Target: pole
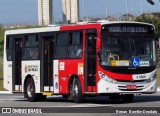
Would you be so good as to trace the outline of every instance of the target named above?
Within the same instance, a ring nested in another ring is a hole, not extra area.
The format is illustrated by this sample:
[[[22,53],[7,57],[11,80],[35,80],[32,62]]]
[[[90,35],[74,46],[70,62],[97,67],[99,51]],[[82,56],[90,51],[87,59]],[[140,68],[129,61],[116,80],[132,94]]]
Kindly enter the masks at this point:
[[[128,16],[128,0],[126,0],[126,9],[127,21],[129,17]]]
[[[85,1],[83,0],[83,10],[84,20],[85,18]]]
[[[134,0],[132,0],[132,14],[134,17]]]
[[[142,9],[143,5],[142,0],[141,1],[141,15],[143,11],[143,7]]]
[[[126,14],[128,14],[128,0],[126,0]]]
[[[106,0],[106,19],[108,16],[108,0]]]

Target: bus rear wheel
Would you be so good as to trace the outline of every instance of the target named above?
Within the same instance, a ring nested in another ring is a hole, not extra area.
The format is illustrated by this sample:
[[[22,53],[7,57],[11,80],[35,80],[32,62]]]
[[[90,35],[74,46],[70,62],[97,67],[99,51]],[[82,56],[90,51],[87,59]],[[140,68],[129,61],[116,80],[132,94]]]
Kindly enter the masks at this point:
[[[124,94],[126,95],[122,95],[122,98],[123,102],[128,103],[132,102],[134,97],[134,94]]]
[[[26,85],[25,90],[26,88],[25,92],[26,90],[26,96],[28,101],[31,102],[37,101],[39,97],[39,94],[37,93],[35,93],[35,87],[34,80],[32,78],[28,78],[30,79],[27,79]]]
[[[70,91],[69,89],[70,93],[70,94],[69,98],[70,96],[75,103],[80,103],[84,101],[84,95],[82,94],[82,90],[80,82],[81,81],[77,78],[73,79],[73,80],[72,84],[71,82],[69,87]]]
[[[39,94],[38,96],[40,97],[36,100],[42,101],[46,101],[46,95],[44,95],[40,93]]]

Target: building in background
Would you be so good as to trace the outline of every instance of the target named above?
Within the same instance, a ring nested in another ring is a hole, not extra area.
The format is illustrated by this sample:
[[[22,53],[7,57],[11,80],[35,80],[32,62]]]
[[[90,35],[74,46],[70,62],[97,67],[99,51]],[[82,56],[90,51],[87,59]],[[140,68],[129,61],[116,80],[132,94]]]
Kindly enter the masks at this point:
[[[52,0],[38,0],[38,25],[41,26],[48,25],[52,23]]]
[[[70,0],[62,0],[62,6],[63,18],[63,22],[66,23],[70,23]]]
[[[79,18],[79,0],[62,0],[62,4],[63,18],[64,23],[74,23],[78,22]]]

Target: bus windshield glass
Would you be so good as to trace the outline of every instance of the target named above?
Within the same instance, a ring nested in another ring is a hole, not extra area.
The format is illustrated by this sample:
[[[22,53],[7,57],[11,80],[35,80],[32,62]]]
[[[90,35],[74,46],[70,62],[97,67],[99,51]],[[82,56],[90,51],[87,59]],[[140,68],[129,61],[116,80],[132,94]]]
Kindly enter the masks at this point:
[[[107,37],[102,39],[102,43],[101,58],[101,63],[102,65],[111,66],[151,66],[155,65],[153,50],[154,44],[154,39],[152,38],[141,38],[123,37]],[[134,60],[138,63],[137,64],[133,64]]]

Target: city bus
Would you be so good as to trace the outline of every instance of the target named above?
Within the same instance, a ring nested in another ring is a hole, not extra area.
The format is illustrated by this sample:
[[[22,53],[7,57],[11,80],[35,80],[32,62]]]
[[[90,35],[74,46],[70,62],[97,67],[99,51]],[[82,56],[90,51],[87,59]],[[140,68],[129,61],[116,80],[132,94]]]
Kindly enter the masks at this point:
[[[81,23],[65,25],[55,25],[47,27],[35,28],[27,29],[9,30],[5,32],[4,49],[4,60],[3,64],[4,74],[4,88],[14,93],[24,93],[24,97],[31,102],[45,100],[46,96],[61,95],[69,100],[71,100],[76,103],[83,102],[86,96],[109,96],[109,99],[120,99],[124,102],[132,102],[135,94],[147,94],[156,93],[157,89],[156,80],[157,77],[156,72],[156,44],[155,29],[153,25],[145,23],[137,22],[118,21],[114,22],[110,21],[99,21],[95,22]]]

